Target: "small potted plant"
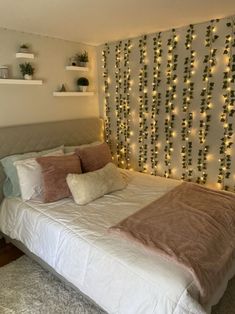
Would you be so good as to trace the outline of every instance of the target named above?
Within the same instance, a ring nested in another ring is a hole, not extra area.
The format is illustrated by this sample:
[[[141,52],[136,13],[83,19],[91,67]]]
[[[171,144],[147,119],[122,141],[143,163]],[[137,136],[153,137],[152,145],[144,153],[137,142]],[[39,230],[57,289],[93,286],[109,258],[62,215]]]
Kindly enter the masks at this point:
[[[29,46],[26,44],[22,44],[21,46],[20,44],[19,52],[22,53],[29,53]]]
[[[87,78],[83,77],[82,77],[78,79],[77,82],[78,87],[78,91],[82,92],[86,92],[87,90],[88,85],[89,87],[89,82]]]
[[[77,61],[78,65],[82,67],[86,67],[89,60],[88,55],[88,54],[85,50],[84,53],[78,54],[76,55],[77,59]]]
[[[20,70],[25,80],[32,80],[33,76],[35,70],[30,63],[25,63],[18,65],[20,66]]]

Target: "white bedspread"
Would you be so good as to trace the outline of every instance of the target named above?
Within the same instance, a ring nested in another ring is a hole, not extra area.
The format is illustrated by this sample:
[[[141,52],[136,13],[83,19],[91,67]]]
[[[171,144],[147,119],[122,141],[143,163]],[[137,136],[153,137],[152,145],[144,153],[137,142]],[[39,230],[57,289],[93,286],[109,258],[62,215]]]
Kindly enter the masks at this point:
[[[85,206],[78,206],[70,198],[50,204],[44,204],[37,202],[23,202],[20,198],[4,199],[0,213],[0,230],[13,239],[19,240],[32,252],[38,256],[51,266],[60,274],[86,294],[109,313],[130,314],[146,314],[150,313],[169,314],[206,314],[205,310],[197,303],[198,293],[192,278],[184,269],[161,257],[157,257],[140,247],[114,235],[108,234],[107,229],[121,220],[130,215],[176,186],[181,182],[134,172],[122,171],[129,181],[128,186],[125,190],[116,192],[105,196]]]

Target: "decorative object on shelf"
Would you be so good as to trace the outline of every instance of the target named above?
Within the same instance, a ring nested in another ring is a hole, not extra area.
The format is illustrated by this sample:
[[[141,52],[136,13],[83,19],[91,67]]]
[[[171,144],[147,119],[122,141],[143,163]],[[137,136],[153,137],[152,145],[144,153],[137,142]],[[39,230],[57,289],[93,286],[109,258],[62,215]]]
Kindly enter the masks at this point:
[[[32,80],[33,76],[35,70],[30,63],[25,63],[18,65],[20,66],[20,70],[25,80]]]
[[[73,66],[77,66],[77,60],[76,56],[74,56],[70,58],[70,65]]]
[[[83,77],[82,77],[77,80],[78,90],[81,92],[86,92],[87,88],[89,85],[89,80],[87,78]]]
[[[22,44],[21,46],[20,44],[19,52],[22,53],[29,53],[29,45],[27,44]]]
[[[4,66],[0,66],[0,78],[3,79],[8,79],[9,77],[9,70],[7,66],[3,65]]]
[[[82,67],[86,67],[88,62],[89,62],[88,54],[85,50],[83,53],[79,54],[76,55],[77,65]]]
[[[63,83],[60,89],[60,92],[66,92],[66,89],[64,84]]]

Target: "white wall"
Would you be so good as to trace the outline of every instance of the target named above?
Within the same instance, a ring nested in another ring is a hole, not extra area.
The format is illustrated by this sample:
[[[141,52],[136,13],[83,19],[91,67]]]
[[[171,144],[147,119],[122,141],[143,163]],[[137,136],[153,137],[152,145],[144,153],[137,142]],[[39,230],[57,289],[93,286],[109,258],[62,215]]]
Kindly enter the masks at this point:
[[[0,27],[0,65],[8,65],[10,68],[11,76],[20,78],[19,63],[31,60],[16,59],[15,55],[20,44],[25,43],[29,43],[36,57],[32,62],[36,69],[35,78],[43,79],[43,86],[11,85],[0,85],[0,126],[32,123],[80,118],[87,117],[97,117],[99,114],[97,90],[97,78],[96,53],[94,47],[68,41],[2,29]],[[80,76],[84,76],[88,77],[90,84],[89,89],[96,92],[95,96],[87,97],[53,97],[53,91],[57,90],[63,82],[69,90],[76,90],[75,80]],[[90,62],[90,72],[64,71],[67,64],[68,58],[78,52],[82,52],[84,49],[88,51]]]

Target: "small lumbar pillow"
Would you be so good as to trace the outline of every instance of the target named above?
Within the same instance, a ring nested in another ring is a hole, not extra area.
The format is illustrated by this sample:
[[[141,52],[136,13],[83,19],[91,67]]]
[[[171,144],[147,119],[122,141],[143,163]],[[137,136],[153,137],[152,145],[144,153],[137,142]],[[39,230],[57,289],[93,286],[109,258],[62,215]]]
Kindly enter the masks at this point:
[[[77,174],[81,173],[81,167],[79,158],[75,155],[60,156],[56,157],[41,157],[36,159],[41,166],[44,186],[43,187],[43,198],[44,202],[48,203],[49,202],[53,202],[71,196],[70,190],[66,182],[66,178],[69,173],[73,173]]]
[[[109,163],[101,169],[91,172],[78,175],[74,174],[69,174],[67,177],[67,183],[69,187],[75,202],[80,205],[84,205],[98,198],[103,196],[108,193],[123,189],[126,187],[126,183],[117,167],[113,163]]]
[[[75,151],[76,155],[77,154],[81,161],[82,169],[83,172],[89,172],[97,170],[103,168],[107,163],[112,162],[112,158],[111,153],[109,147],[106,143],[101,143],[103,144],[81,148],[77,148]]]
[[[20,186],[21,196],[24,201],[30,200],[40,200],[42,199],[43,189],[43,179],[41,170],[41,166],[38,163],[35,158],[30,158],[28,159],[15,161],[14,166],[16,167]],[[44,156],[60,156],[64,155],[64,154],[63,150],[60,150],[53,152],[46,155]]]

